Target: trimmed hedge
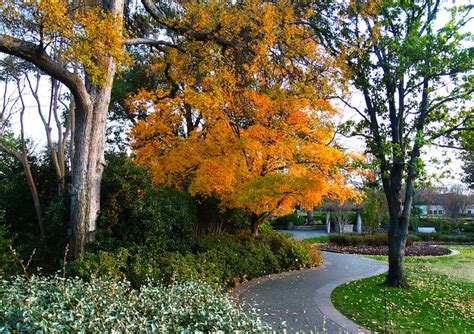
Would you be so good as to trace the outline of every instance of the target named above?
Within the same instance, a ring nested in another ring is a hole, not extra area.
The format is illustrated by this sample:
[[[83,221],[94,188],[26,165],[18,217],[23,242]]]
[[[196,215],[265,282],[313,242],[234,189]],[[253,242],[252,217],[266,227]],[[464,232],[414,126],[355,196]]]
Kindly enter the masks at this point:
[[[456,242],[474,242],[474,235],[470,233],[468,234],[444,234],[437,232],[433,233],[419,233],[415,235],[421,240],[424,241],[435,241]]]
[[[330,242],[340,246],[388,246],[388,235],[384,233],[378,233],[371,235],[350,234],[330,235],[329,238]],[[410,236],[408,236],[406,244],[408,246],[412,246],[414,239]]]
[[[48,333],[81,332],[166,333],[223,332],[270,332],[270,327],[259,319],[253,311],[243,313],[224,292],[207,283],[198,281],[175,284],[170,286],[148,282],[135,291],[128,282],[106,279],[96,279],[86,282],[78,278],[69,278],[33,276],[30,282],[21,276],[16,276],[12,281],[0,280],[0,332],[43,332]]]

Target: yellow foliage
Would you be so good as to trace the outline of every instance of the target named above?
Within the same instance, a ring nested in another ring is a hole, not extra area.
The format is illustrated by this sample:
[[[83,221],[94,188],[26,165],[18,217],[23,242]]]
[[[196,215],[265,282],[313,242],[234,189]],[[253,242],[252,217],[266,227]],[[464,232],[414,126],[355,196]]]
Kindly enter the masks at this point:
[[[154,91],[142,90],[128,101],[131,111],[147,112],[149,116],[136,124],[132,132],[137,161],[152,168],[155,183],[171,185],[204,196],[219,196],[224,206],[244,208],[256,213],[268,212],[275,216],[291,211],[297,203],[311,208],[326,198],[344,201],[355,196],[356,192],[348,186],[341,168],[348,162],[349,156],[329,144],[334,133],[332,118],[336,112],[327,99],[341,78],[336,67],[338,60],[328,57],[312,39],[304,26],[292,24],[296,16],[289,2],[267,2],[247,0],[238,5],[219,1],[197,2],[184,2],[182,15],[168,24],[192,32],[209,33],[209,41],[197,41],[190,37],[182,46],[187,52],[171,51],[156,59],[153,70],[165,80],[171,79],[181,87],[175,98],[165,98],[170,88],[162,86]],[[162,72],[169,66],[167,79]]]
[[[29,1],[7,0],[0,3],[0,18],[12,35],[38,44],[48,50],[48,46],[54,44],[54,58],[61,60],[65,67],[69,62],[75,66],[81,66],[91,81],[96,84],[102,84],[109,65],[109,57],[114,58],[120,65],[129,62],[129,57],[123,48],[124,33],[121,20],[113,15],[105,12],[96,6],[72,6],[70,1],[64,0],[33,0]]]

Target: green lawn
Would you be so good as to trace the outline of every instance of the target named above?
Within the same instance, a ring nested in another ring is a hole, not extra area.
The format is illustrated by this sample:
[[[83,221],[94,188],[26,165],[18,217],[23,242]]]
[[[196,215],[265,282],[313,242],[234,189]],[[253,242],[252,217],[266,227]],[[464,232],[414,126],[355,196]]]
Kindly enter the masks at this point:
[[[406,264],[407,278],[411,288],[405,289],[388,288],[382,285],[385,275],[381,275],[349,283],[336,288],[332,295],[332,301],[337,309],[356,322],[372,330],[380,332],[411,332],[434,333],[474,333],[474,282],[473,278],[474,264],[474,246],[449,246],[461,251],[460,255],[448,257],[407,257]],[[374,257],[385,261],[387,257]]]

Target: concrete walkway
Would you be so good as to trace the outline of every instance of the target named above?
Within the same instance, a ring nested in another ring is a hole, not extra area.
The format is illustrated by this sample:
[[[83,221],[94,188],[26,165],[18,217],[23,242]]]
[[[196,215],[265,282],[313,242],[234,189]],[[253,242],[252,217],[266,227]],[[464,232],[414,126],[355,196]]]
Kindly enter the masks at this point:
[[[335,287],[350,281],[383,273],[387,270],[387,265],[381,262],[356,255],[340,254],[324,252],[324,265],[320,267],[272,275],[253,280],[243,284],[233,291],[234,296],[245,309],[255,307],[264,320],[271,324],[274,330],[279,329],[284,321],[288,333],[309,333],[313,332],[342,333],[358,333],[367,331],[346,318],[334,308],[330,300],[331,293]]]

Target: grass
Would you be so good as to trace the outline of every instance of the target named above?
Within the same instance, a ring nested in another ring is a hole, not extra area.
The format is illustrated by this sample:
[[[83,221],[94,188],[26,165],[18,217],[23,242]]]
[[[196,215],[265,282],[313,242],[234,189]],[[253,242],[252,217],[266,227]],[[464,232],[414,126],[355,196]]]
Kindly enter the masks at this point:
[[[461,246],[447,245],[448,248],[457,250],[461,253],[455,256],[429,257],[406,257],[405,261],[407,268],[420,267],[426,270],[433,271],[444,274],[464,280],[466,280],[474,283],[474,246]],[[387,256],[366,256],[371,258],[387,262]]]
[[[349,283],[336,288],[332,295],[332,300],[336,308],[352,320],[372,330],[379,332],[463,333],[474,333],[474,281],[472,276],[474,269],[474,246],[449,246],[460,250],[460,255],[445,257],[406,257],[406,264],[407,278],[411,288],[407,289],[388,288],[382,285],[385,275],[381,275]],[[371,257],[385,261],[387,257]]]
[[[322,235],[324,236],[313,237],[305,239],[304,240],[309,243],[311,244],[320,243],[328,243],[329,241],[329,236],[327,235]]]

